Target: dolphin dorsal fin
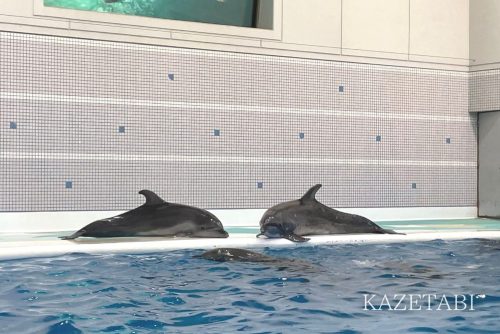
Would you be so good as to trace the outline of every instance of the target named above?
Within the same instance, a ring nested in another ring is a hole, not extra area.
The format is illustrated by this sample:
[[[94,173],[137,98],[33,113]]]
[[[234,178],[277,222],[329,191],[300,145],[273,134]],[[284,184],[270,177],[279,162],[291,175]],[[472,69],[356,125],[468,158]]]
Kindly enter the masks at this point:
[[[300,200],[303,203],[309,201],[317,201],[315,197],[315,195],[322,185],[320,184],[316,184],[316,185],[312,187],[304,194]]]
[[[149,190],[142,190],[138,193],[144,195],[146,199],[146,203],[143,205],[150,206],[157,205],[167,203],[162,199],[159,196],[153,192]]]

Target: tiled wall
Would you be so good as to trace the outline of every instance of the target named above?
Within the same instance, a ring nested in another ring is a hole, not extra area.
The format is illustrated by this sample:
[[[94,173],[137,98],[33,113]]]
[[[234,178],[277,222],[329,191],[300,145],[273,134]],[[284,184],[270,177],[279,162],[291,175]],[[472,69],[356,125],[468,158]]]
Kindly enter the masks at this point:
[[[470,92],[469,100],[470,106],[470,111],[473,112],[496,111],[500,110],[500,69],[495,69],[489,70],[470,72],[470,82],[469,80]]]
[[[468,113],[468,77],[467,73],[206,51],[7,33],[0,33],[0,211],[95,210],[114,210],[129,209],[143,202],[137,191],[146,188],[154,190],[166,200],[210,208],[266,208],[280,201],[298,198],[313,184],[320,183],[324,185],[318,196],[328,206],[343,207],[476,206],[476,115]]]

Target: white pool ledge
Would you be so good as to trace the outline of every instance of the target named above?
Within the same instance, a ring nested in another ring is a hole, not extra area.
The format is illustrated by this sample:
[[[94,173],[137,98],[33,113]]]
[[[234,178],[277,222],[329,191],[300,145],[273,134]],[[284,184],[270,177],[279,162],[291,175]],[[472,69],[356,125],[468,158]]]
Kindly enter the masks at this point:
[[[159,239],[136,238],[96,239],[84,239],[73,241],[62,240],[14,241],[8,241],[0,243],[0,260],[36,257],[45,257],[61,255],[73,252],[94,254],[135,253],[144,253],[168,251],[183,249],[208,249],[218,247],[253,248],[274,247],[280,248],[285,247],[300,247],[318,245],[383,243],[428,241],[437,239],[446,240],[457,240],[474,238],[493,239],[500,239],[500,231],[485,231],[423,232],[422,231],[403,235],[373,234],[343,235],[313,236],[307,243],[294,243],[284,239],[273,239],[257,238],[253,235],[245,234],[234,234],[224,239]]]

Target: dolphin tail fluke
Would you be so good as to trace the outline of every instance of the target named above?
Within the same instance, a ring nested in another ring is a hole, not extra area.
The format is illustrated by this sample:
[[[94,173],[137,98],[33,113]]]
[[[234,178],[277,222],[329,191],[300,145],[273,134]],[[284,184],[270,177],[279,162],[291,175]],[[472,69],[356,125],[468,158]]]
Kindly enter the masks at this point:
[[[73,240],[84,234],[84,231],[80,231],[82,230],[76,232],[71,235],[67,236],[63,236],[59,237],[60,239],[65,240]]]
[[[290,233],[283,236],[283,237],[291,241],[296,242],[306,242],[310,240],[309,238],[305,238],[296,234]]]
[[[407,235],[404,233],[400,233],[390,229],[383,229],[383,233],[388,234]]]

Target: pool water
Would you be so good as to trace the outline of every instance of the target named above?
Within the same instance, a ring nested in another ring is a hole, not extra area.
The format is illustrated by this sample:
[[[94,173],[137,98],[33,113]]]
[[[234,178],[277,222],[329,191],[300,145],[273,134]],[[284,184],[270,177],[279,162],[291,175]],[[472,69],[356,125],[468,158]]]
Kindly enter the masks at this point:
[[[71,254],[58,257],[0,261],[0,325],[4,333],[228,333],[238,332],[259,333],[404,333],[500,333],[500,268],[498,260],[500,253],[500,241],[472,239],[459,241],[435,241],[416,243],[341,245],[259,250],[267,255],[287,259],[273,263],[214,262],[191,257],[203,251],[196,250],[134,255],[101,255]],[[391,311],[387,307],[380,310],[365,310],[365,296],[372,293],[378,296],[400,294],[473,295],[474,310],[421,310]]]

